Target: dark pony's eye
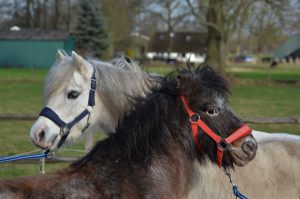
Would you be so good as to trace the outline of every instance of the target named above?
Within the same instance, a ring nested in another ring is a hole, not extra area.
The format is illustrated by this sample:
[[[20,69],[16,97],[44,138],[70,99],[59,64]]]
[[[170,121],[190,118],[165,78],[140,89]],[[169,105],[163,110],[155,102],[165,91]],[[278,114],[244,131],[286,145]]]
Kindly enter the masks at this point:
[[[210,116],[215,116],[219,115],[219,111],[216,109],[208,109],[206,112],[207,115]]]
[[[70,91],[67,95],[68,99],[76,99],[80,94],[80,92],[76,91]]]

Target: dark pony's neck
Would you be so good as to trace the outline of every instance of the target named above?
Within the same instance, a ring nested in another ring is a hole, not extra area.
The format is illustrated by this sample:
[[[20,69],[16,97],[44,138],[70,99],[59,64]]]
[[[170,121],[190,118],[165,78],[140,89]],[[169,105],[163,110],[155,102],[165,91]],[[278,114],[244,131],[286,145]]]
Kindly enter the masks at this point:
[[[129,160],[147,167],[151,165],[151,161],[156,154],[157,156],[170,154],[176,146],[176,150],[180,150],[185,153],[188,159],[193,159],[195,156],[195,147],[188,123],[188,118],[187,114],[184,110],[180,100],[178,84],[177,80],[169,80],[165,79],[160,88],[154,90],[145,98],[139,98],[135,100],[134,110],[122,120],[117,128],[116,133],[112,135],[104,141],[100,141],[88,155],[81,160],[73,164],[73,166],[77,167],[83,164],[88,159],[92,160],[102,155],[106,156],[110,153],[119,154]]]
[[[137,99],[137,104],[134,111],[120,123],[117,129],[117,134],[114,136],[117,142],[133,161],[142,162],[148,164],[151,160],[154,154],[160,155],[163,154],[168,154],[171,149],[170,145],[182,144],[178,142],[183,142],[186,140],[181,140],[179,134],[185,134],[180,132],[185,128],[180,124],[184,120],[188,121],[186,113],[182,110],[182,106],[179,101],[179,92],[177,80],[166,80],[159,89],[155,90],[145,99]],[[189,151],[192,147],[183,150]]]

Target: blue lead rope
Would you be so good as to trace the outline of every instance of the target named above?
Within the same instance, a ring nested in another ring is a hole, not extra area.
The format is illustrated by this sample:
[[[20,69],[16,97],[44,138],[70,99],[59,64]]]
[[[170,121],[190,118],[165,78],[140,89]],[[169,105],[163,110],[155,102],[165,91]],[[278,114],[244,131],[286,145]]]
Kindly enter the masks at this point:
[[[236,197],[240,199],[249,199],[247,197],[240,192],[239,191],[237,186],[235,185],[233,185],[233,192]]]
[[[20,160],[27,159],[37,159],[46,158],[50,157],[50,156],[47,151],[44,153],[40,154],[24,155],[16,155],[12,156],[0,157],[0,163],[4,163],[7,162]]]
[[[232,186],[234,196],[236,196],[236,198],[243,199],[248,199],[247,197],[240,192],[237,186],[233,181],[233,179],[230,173],[229,169],[223,169],[223,170],[228,177]]]

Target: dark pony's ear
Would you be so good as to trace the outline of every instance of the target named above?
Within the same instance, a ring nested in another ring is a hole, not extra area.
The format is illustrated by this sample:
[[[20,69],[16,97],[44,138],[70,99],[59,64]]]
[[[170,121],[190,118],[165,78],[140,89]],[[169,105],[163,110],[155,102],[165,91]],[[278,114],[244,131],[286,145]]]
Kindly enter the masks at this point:
[[[177,76],[179,89],[180,90],[180,94],[183,95],[187,96],[190,95],[191,87],[193,84],[193,78],[192,74],[188,73],[186,74],[180,74]]]

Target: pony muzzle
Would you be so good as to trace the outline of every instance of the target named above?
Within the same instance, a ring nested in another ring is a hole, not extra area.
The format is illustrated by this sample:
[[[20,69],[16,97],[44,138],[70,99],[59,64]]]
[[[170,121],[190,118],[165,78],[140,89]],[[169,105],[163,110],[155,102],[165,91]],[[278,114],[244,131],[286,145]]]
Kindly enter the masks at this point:
[[[190,118],[189,118],[195,143],[200,152],[203,152],[203,147],[199,145],[198,134],[198,127],[199,127],[210,137],[216,142],[217,146],[217,163],[219,167],[222,167],[223,152],[227,150],[228,150],[228,146],[233,142],[238,140],[250,134],[252,131],[249,126],[245,124],[243,125],[234,132],[228,137],[227,138],[223,138],[221,137],[217,134],[200,118],[199,114],[198,114],[191,110],[191,109],[185,97],[181,95],[181,99],[184,106]]]

